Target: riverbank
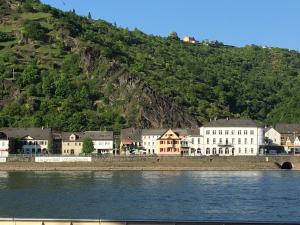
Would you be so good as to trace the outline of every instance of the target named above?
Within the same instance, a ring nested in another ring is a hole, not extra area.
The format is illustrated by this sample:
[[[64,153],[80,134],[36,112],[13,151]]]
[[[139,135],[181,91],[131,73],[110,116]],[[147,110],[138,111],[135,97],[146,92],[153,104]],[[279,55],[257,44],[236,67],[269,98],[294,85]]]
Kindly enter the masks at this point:
[[[289,162],[293,165],[293,169],[300,169],[300,156],[258,156],[240,157],[236,156],[228,157],[217,157],[219,156],[211,157],[123,157],[117,156],[119,157],[111,157],[103,158],[94,156],[90,162],[35,162],[35,157],[8,157],[5,163],[0,163],[0,171],[109,171],[128,170],[171,171],[219,171],[226,170],[230,171],[247,170],[279,170],[284,162]]]
[[[151,163],[125,162],[89,162],[80,162],[72,163],[68,162],[58,163],[45,163],[23,162],[14,162],[10,163],[0,164],[0,171],[127,171],[193,171],[226,171],[249,170],[276,170],[280,169],[276,164],[272,163],[247,163],[249,164],[241,163],[195,163],[171,162],[155,163]]]

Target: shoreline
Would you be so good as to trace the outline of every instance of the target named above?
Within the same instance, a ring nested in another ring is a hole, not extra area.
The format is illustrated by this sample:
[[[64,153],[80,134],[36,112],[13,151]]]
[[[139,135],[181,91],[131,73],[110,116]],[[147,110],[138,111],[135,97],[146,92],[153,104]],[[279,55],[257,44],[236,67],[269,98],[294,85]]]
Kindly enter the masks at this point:
[[[0,164],[0,171],[5,171],[9,172],[14,171],[24,172],[37,171],[277,171],[282,170],[274,164],[260,165],[247,164],[241,165],[196,165],[174,165],[170,164],[160,165],[137,165],[134,163],[128,163],[127,165],[117,164],[104,165],[100,164],[94,164],[90,165],[87,163],[7,163],[3,164]]]

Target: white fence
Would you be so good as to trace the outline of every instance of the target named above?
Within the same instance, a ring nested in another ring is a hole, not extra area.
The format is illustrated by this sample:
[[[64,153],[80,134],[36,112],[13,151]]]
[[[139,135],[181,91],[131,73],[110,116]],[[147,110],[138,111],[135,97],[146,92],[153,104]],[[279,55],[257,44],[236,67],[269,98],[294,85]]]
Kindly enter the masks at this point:
[[[35,157],[35,162],[90,162],[92,161],[92,157],[86,157],[82,156],[76,157],[62,157],[58,156],[54,157],[50,157],[46,156],[47,157],[41,156],[39,157]]]

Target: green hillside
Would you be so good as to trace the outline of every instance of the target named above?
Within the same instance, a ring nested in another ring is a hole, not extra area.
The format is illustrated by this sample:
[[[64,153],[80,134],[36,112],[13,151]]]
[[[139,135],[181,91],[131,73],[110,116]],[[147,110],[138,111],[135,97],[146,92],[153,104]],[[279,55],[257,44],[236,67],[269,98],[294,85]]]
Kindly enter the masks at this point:
[[[217,117],[239,117],[250,118],[271,124],[278,122],[298,122],[300,117],[299,107],[300,89],[300,56],[299,52],[276,48],[263,48],[256,46],[237,48],[218,43],[208,43],[190,44],[184,43],[173,33],[168,37],[162,37],[147,35],[138,30],[129,31],[101,20],[93,20],[86,17],[77,16],[75,12],[64,12],[42,4],[35,0],[0,0],[0,126],[48,126],[59,130],[112,129],[116,131],[128,126],[145,127],[182,127],[196,125]]]

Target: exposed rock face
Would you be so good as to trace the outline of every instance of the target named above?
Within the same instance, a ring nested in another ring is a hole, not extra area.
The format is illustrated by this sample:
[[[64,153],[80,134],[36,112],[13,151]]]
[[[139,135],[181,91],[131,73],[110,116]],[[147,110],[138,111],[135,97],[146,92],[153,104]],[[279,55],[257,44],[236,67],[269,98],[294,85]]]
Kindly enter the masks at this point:
[[[139,107],[135,110],[137,110],[136,119],[137,123],[136,126],[142,128],[149,128],[188,127],[196,127],[199,125],[195,119],[185,111],[185,109],[177,105],[169,99],[163,96],[157,91],[150,87],[148,84],[137,77],[130,74],[124,70],[120,70],[116,71],[118,66],[112,64],[111,70],[113,70],[116,75],[112,76],[108,76],[108,79],[113,79],[113,85],[114,89],[113,94],[114,98],[113,101],[120,99],[127,100],[128,101],[124,110],[125,113],[131,110],[130,106],[131,107]]]

